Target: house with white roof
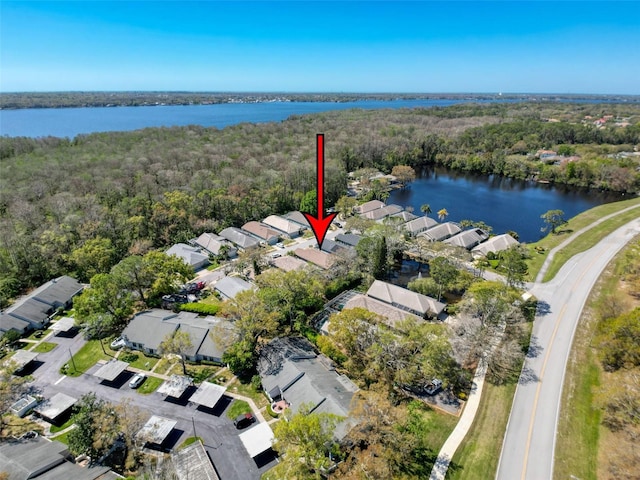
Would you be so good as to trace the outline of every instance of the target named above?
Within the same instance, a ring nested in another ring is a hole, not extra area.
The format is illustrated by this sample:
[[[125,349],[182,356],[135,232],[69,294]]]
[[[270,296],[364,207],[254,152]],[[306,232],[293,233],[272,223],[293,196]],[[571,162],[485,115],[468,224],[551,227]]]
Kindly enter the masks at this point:
[[[292,220],[276,215],[270,215],[263,220],[263,223],[272,227],[279,231],[284,236],[291,239],[299,237],[303,228],[300,224]]]

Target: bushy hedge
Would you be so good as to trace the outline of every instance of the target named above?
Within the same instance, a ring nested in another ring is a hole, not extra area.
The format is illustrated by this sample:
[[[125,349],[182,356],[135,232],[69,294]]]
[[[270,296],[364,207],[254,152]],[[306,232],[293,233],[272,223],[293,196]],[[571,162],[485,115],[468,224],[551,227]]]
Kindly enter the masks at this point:
[[[218,305],[199,303],[188,303],[180,305],[180,310],[183,311],[192,312],[207,315],[216,315],[220,309],[220,306]]]

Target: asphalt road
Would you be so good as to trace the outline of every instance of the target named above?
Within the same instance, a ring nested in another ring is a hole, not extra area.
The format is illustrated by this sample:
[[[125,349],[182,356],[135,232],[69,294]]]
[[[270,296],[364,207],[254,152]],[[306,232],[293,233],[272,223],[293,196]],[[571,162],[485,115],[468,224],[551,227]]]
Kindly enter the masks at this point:
[[[94,366],[79,377],[67,377],[60,374],[59,369],[63,364],[69,362],[69,349],[73,354],[84,344],[83,336],[80,332],[73,338],[50,336],[46,341],[60,344],[53,351],[38,356],[38,361],[31,373],[35,379],[32,385],[48,398],[61,391],[76,398],[92,391],[99,397],[115,404],[125,399],[131,399],[133,405],[140,408],[149,416],[158,415],[177,420],[177,425],[168,440],[168,448],[177,447],[188,437],[193,436],[195,427],[196,434],[203,439],[207,451],[221,479],[259,479],[262,473],[275,465],[276,460],[272,457],[259,464],[249,457],[238,436],[244,430],[238,431],[225,413],[233,399],[225,395],[213,411],[204,411],[185,401],[178,403],[167,400],[163,395],[156,393],[145,395],[140,394],[128,387],[129,378],[134,374],[126,372],[120,376],[118,385],[110,387],[92,374],[100,367]]]
[[[608,263],[623,246],[640,232],[640,218],[609,235],[591,249],[575,256],[568,261],[552,281],[544,284],[535,284],[531,291],[542,304],[534,323],[531,345],[516,392],[503,445],[496,479],[503,480],[549,480],[553,478],[553,469],[556,431],[566,367],[574,333],[583,308],[591,289]]]

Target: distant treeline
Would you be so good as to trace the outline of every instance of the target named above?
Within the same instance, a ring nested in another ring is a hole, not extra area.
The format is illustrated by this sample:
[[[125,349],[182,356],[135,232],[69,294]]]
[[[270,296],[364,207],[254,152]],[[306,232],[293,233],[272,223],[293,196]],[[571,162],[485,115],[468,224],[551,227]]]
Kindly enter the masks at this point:
[[[640,97],[619,95],[553,95],[531,94],[482,94],[394,93],[274,93],[265,92],[259,93],[243,92],[146,92],[32,92],[0,93],[0,109],[49,108],[93,107],[176,105],[199,105],[229,103],[247,103],[280,101],[303,102],[349,102],[365,100],[387,101],[401,99],[405,100],[416,99],[450,99],[470,101],[497,100],[531,101],[540,102],[588,101],[640,103]]]
[[[195,237],[205,231],[211,231],[299,208],[304,195],[315,188],[315,134],[324,132],[326,141],[325,189],[327,205],[331,205],[346,192],[347,172],[372,167],[389,173],[394,165],[422,166],[436,164],[474,172],[553,181],[580,186],[632,192],[640,190],[640,160],[636,157],[613,158],[608,155],[632,151],[640,142],[640,106],[620,105],[461,105],[440,109],[352,110],[297,116],[280,123],[235,125],[222,130],[193,126],[81,135],[72,140],[50,137],[37,139],[0,137],[0,300],[1,304],[23,289],[64,273],[73,273],[78,267],[74,252],[96,238],[109,244],[109,262],[113,263],[132,253],[141,253]],[[631,126],[596,128],[593,124],[543,121],[547,117],[574,119],[606,112],[629,119]],[[579,161],[555,165],[535,158],[535,152],[543,147],[581,155]]]

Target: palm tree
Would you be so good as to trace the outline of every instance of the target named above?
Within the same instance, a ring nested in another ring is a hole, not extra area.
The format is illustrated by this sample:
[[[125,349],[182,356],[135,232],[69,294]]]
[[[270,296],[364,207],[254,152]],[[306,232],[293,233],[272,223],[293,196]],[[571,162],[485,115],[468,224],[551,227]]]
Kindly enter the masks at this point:
[[[445,220],[448,215],[449,215],[448,211],[444,208],[437,212],[439,220],[441,221]]]
[[[420,210],[427,216],[432,212],[431,208],[429,204],[423,204],[422,206],[421,204]]]

